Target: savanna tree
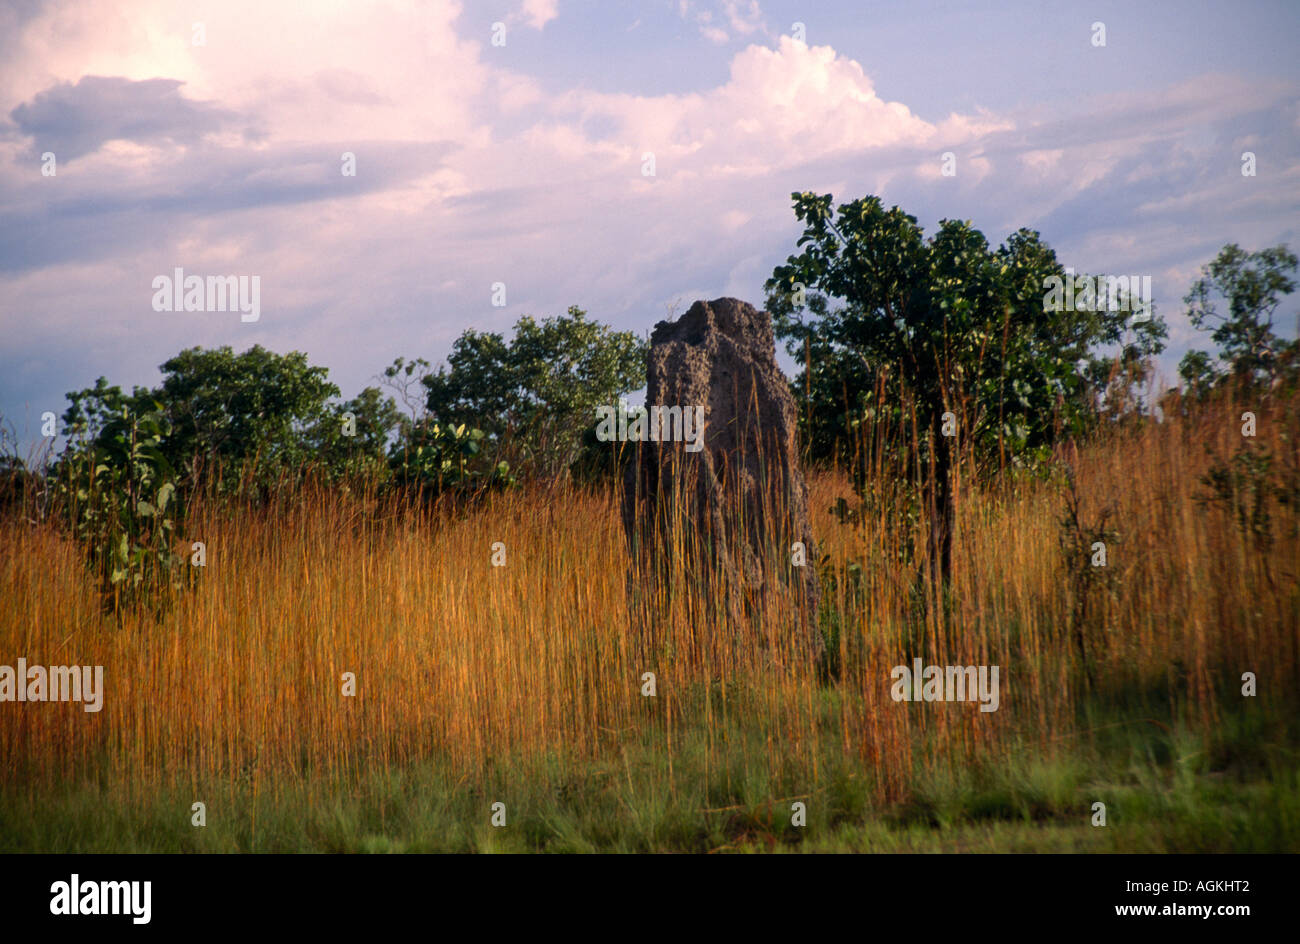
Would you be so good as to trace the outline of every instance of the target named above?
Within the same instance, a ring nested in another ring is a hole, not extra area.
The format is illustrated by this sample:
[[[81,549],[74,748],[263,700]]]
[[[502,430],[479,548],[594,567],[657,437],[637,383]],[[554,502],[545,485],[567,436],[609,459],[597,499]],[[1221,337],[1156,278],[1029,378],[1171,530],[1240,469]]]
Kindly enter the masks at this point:
[[[967,221],[944,220],[928,239],[914,217],[871,196],[833,207],[831,194],[793,193],[795,215],[804,225],[798,252],[776,268],[765,286],[777,333],[804,366],[792,385],[814,459],[846,452],[864,421],[910,430],[899,465],[923,484],[932,524],[928,542],[934,574],[945,575],[949,570],[955,497],[951,474],[963,457],[977,474],[1041,460],[1058,437],[1082,429],[1097,410],[1099,364],[1148,358],[1161,350],[1165,326],[1147,309],[1135,313],[1133,297],[1084,304],[1059,304],[1059,286],[1089,279],[1066,270],[1037,232],[1021,228],[996,249]]]
[[[444,367],[424,379],[429,417],[443,426],[477,428],[485,431],[485,445],[522,473],[543,477],[563,476],[580,453],[582,432],[593,424],[596,406],[607,405],[644,384],[644,343],[634,333],[615,331],[608,326],[588,319],[582,308],[570,307],[566,315],[538,321],[528,315],[517,321],[511,340],[497,333],[466,330],[456,341]]]
[[[1275,324],[1283,297],[1295,291],[1296,256],[1284,244],[1251,253],[1230,242],[1202,271],[1184,299],[1190,321],[1198,329],[1211,332],[1210,337],[1218,347],[1218,357],[1201,351],[1190,351],[1180,363],[1179,373],[1190,392],[1203,393],[1227,377],[1247,386],[1274,380],[1281,370],[1295,367],[1299,341],[1286,341],[1275,332]]]

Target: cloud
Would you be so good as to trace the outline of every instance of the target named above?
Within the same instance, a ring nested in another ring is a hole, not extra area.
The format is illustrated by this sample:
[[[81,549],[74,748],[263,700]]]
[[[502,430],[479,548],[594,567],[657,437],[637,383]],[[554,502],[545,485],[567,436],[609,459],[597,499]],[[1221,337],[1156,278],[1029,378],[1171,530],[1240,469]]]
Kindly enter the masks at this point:
[[[771,34],[757,0],[721,0],[710,8],[701,9],[695,0],[678,0],[676,7],[678,16],[695,24],[701,35],[712,43],[720,45],[729,42],[732,34],[718,24],[721,19],[725,19],[732,32],[741,37],[755,37],[759,35],[771,38]]]
[[[639,154],[641,148],[655,152],[661,175],[690,172],[707,178],[762,173],[807,162],[836,153],[898,146],[921,147],[958,143],[1011,126],[990,116],[953,116],[939,128],[915,115],[903,103],[883,101],[858,63],[827,46],[808,46],[783,35],[774,49],[752,44],[732,58],[729,81],[707,92],[688,95],[641,96],[578,91],[558,98],[553,111],[582,125],[597,117],[614,129],[604,140],[590,139],[586,146],[593,152],[614,141]]]
[[[20,133],[33,138],[34,153],[52,151],[64,163],[96,150],[107,141],[122,140],[151,145],[192,145],[204,135],[215,131],[234,119],[233,113],[212,105],[185,99],[180,92],[182,82],[168,79],[133,81],[119,77],[84,76],[76,84],[60,83],[36,95],[31,102],[17,106],[10,115]]]
[[[1219,76],[1111,96],[1077,97],[1015,109],[925,113],[880,92],[870,61],[784,37],[713,56],[714,79],[636,95],[606,77],[564,82],[490,46],[485,20],[463,16],[460,3],[392,3],[379,18],[343,4],[311,18],[264,0],[229,0],[204,8],[209,46],[195,49],[170,0],[122,0],[117,4],[28,6],[0,66],[0,112],[14,116],[0,154],[0,412],[30,401],[61,412],[60,396],[103,373],[124,384],[150,382],[158,362],[192,344],[306,350],[351,395],[396,355],[439,358],[463,327],[506,331],[521,314],[554,314],[575,303],[619,327],[645,330],[672,300],[735,293],[759,303],[764,276],[793,249],[800,228],[790,209],[790,191],[833,192],[839,202],[874,193],[932,225],[942,217],[970,219],[996,243],[1020,225],[1034,226],[1079,270],[1152,272],[1167,317],[1187,287],[1175,282],[1232,238],[1255,248],[1294,233],[1300,200],[1295,85]],[[149,280],[178,264],[192,272],[262,275],[264,317],[256,326],[197,313],[154,313]],[[682,5],[689,26],[716,28],[730,38],[765,35],[755,4]],[[29,154],[51,136],[78,159],[72,172],[42,179]],[[551,4],[512,6],[539,29],[557,12]],[[1260,177],[1240,177],[1243,141],[1259,154]],[[958,157],[956,178],[939,177],[940,155],[951,149]],[[489,289],[507,283],[509,307],[492,308]],[[343,151],[357,155],[357,177],[339,173]],[[656,154],[656,177],[641,175],[643,152]]]
[[[332,140],[344,129],[358,140],[425,140],[468,139],[482,132],[482,101],[496,71],[480,58],[490,33],[483,23],[481,36],[467,37],[458,25],[463,6],[454,0],[384,4],[378,16],[373,4],[322,4],[306,17],[297,5],[241,0],[198,3],[191,12],[179,17],[174,0],[94,0],[77,4],[50,3],[31,15],[13,46],[13,56],[0,66],[0,111],[7,113],[57,84],[76,84],[85,76],[110,76],[135,82],[160,78],[183,83],[185,100],[211,102],[238,114],[247,126],[267,129],[275,139]],[[206,45],[193,46],[192,21],[204,22]]]
[[[767,28],[757,0],[722,0],[722,7],[732,28],[742,35],[748,36],[758,31],[766,32]]]
[[[548,22],[558,17],[558,0],[523,0],[520,12],[521,16],[535,29],[542,30]]]

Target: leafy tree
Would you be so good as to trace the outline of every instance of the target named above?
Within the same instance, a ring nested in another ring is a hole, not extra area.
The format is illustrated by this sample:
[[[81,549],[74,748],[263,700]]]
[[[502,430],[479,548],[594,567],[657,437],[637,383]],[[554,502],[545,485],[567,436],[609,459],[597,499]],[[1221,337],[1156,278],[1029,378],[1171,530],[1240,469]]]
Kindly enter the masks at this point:
[[[1189,390],[1203,393],[1229,375],[1240,383],[1251,384],[1270,381],[1278,375],[1279,369],[1294,362],[1298,344],[1281,339],[1274,331],[1274,322],[1282,297],[1296,290],[1291,274],[1297,270],[1297,257],[1283,244],[1252,253],[1229,242],[1212,262],[1202,268],[1202,274],[1184,298],[1191,323],[1198,329],[1211,331],[1211,338],[1219,348],[1218,365],[1208,353],[1191,350],[1181,361],[1179,371]]]
[[[196,347],[182,352],[160,366],[165,378],[155,395],[163,404],[172,425],[163,448],[178,468],[184,468],[192,480],[204,469],[219,469],[224,484],[231,486],[250,473],[258,485],[267,483],[278,473],[297,470],[315,458],[309,431],[328,415],[326,402],[340,394],[338,388],[327,380],[328,368],[309,366],[305,353],[295,352],[280,356],[257,345],[238,355],[228,346],[207,350]]]
[[[411,427],[421,422],[427,414],[427,391],[424,386],[425,379],[429,374],[430,363],[423,358],[416,358],[409,361],[399,356],[384,372],[380,382],[399,397],[410,416],[403,414],[399,419],[401,437],[409,436]]]
[[[1031,462],[1045,455],[1058,435],[1082,428],[1095,413],[1100,394],[1096,380],[1104,346],[1119,347],[1118,360],[1140,361],[1161,350],[1165,327],[1152,317],[1129,326],[1130,313],[1103,305],[1073,312],[1047,302],[1049,280],[1070,277],[1036,231],[1021,229],[995,250],[969,222],[945,220],[927,241],[915,218],[871,196],[832,208],[833,195],[792,194],[796,217],[804,224],[799,253],[776,268],[765,286],[778,335],[805,365],[793,384],[815,459],[850,449],[856,425],[869,420],[902,430],[916,424],[899,465],[923,479],[931,511],[930,554],[937,576],[949,570],[954,502],[951,473],[962,455],[980,472]]]
[[[1185,392],[1198,399],[1203,399],[1222,380],[1222,374],[1211,355],[1203,351],[1192,350],[1187,353],[1180,362],[1179,369]]]
[[[100,377],[94,386],[67,394],[70,404],[63,418],[68,444],[64,460],[95,443],[108,423],[126,416],[141,417],[154,410],[163,418],[165,431],[157,444],[168,464],[176,470],[178,486],[187,489],[206,479],[230,491],[246,485],[261,489],[282,476],[296,477],[309,469],[335,480],[354,475],[386,475],[389,444],[403,419],[392,398],[371,386],[349,401],[337,402],[338,388],[327,380],[327,368],[310,366],[302,352],[279,355],[256,346],[237,356],[230,348],[185,350],[162,365],[164,380],[153,390],[137,386],[130,395]]]
[[[563,475],[578,456],[582,432],[594,423],[595,408],[643,385],[645,345],[634,333],[614,331],[607,326],[588,319],[582,308],[570,307],[566,315],[539,321],[527,316],[517,321],[511,341],[498,334],[467,330],[457,339],[443,369],[424,378],[429,415],[442,426],[468,426],[484,430],[487,446],[525,472],[546,478]]]
[[[385,397],[377,387],[367,387],[355,398],[329,407],[308,435],[315,456],[314,463],[331,479],[355,477],[386,478],[388,466],[388,454],[393,433],[401,427],[404,418],[391,397]]]
[[[146,413],[150,407],[150,390],[137,386],[132,394],[124,394],[118,385],[109,385],[106,378],[100,376],[94,386],[65,394],[69,405],[62,418],[64,425],[64,435],[72,442],[94,442],[107,424],[119,418],[128,409]]]

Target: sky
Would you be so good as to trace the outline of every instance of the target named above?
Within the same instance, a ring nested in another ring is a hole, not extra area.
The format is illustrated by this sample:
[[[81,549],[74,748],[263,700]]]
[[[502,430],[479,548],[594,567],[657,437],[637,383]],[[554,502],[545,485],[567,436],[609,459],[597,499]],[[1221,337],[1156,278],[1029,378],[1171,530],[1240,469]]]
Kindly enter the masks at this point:
[[[577,304],[598,321],[643,334],[697,300],[731,295],[762,305],[764,279],[797,248],[791,192],[833,193],[837,203],[872,194],[913,214],[930,233],[941,219],[968,219],[996,245],[1021,226],[1036,229],[1076,271],[1150,275],[1156,312],[1171,328],[1160,370],[1172,381],[1183,352],[1210,344],[1187,322],[1181,300],[1201,268],[1230,240],[1253,250],[1286,242],[1296,249],[1300,202],[1300,2],[776,2],[772,0],[429,0],[422,2],[243,0],[0,0],[0,420],[29,452],[38,441],[42,414],[66,409],[65,394],[105,377],[124,388],[158,383],[160,363],[189,346],[303,350],[351,398],[398,356],[440,363],[465,328],[508,333],[520,316],[552,317]],[[260,319],[246,323],[237,312],[156,311],[154,280],[181,267],[187,275],[259,277]],[[1295,338],[1299,295],[1283,305],[1282,334]],[[1243,176],[1243,152],[1255,154],[1255,175]]]

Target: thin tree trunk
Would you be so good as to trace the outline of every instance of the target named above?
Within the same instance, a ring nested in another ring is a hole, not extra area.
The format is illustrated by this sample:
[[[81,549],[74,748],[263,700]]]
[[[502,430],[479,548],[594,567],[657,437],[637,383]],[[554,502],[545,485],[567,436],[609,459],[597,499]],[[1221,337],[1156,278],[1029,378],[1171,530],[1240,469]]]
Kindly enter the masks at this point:
[[[950,576],[955,510],[955,496],[952,489],[951,472],[951,444],[948,437],[942,436],[940,419],[935,421],[932,430],[933,457],[930,490],[930,530],[929,551],[932,573],[936,584],[947,582]]]

